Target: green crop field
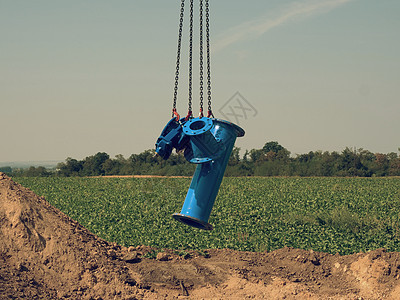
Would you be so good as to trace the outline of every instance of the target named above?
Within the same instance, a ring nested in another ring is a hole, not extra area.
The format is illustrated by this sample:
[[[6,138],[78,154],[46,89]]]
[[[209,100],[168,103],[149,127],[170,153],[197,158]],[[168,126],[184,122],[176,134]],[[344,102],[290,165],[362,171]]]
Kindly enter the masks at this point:
[[[171,213],[180,212],[190,181],[186,178],[50,178],[13,178],[18,182],[44,197],[52,204],[93,232],[104,239],[124,245],[147,245],[160,248],[187,249],[229,248],[239,250],[256,251],[273,250],[286,246],[334,253],[347,254],[381,248],[385,248],[389,251],[400,251],[400,178],[224,178],[209,221],[214,225],[214,230],[210,232],[189,227],[172,219]]]

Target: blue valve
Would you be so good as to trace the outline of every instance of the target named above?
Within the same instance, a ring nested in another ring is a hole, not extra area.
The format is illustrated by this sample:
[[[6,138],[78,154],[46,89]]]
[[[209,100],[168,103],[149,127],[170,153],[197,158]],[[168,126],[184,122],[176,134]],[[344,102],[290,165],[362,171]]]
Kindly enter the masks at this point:
[[[161,156],[165,160],[169,158],[174,148],[178,151],[183,150],[188,142],[188,138],[183,132],[182,128],[182,124],[186,122],[184,118],[178,121],[173,117],[166,125],[156,143],[156,153]]]
[[[233,123],[219,119],[201,117],[188,120],[182,119],[178,122],[176,119],[172,119],[166,126],[163,131],[156,144],[156,152],[165,159],[169,157],[173,148],[184,151],[185,158],[192,163],[198,164],[194,174],[186,197],[181,212],[172,215],[175,219],[187,225],[202,229],[209,230],[213,229],[212,225],[208,223],[209,217],[219,190],[220,185],[234,145],[237,137],[242,137],[245,133],[243,129]]]

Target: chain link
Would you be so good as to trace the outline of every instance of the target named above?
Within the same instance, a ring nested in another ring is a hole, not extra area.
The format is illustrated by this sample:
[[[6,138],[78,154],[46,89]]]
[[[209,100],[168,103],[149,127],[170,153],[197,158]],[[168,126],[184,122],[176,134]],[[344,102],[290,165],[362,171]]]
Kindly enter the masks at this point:
[[[176,112],[176,106],[178,93],[179,77],[180,60],[181,54],[182,36],[184,17],[184,10],[185,0],[181,0],[180,18],[179,23],[178,45],[177,54],[176,66],[175,79],[174,93],[173,104],[173,110],[172,117],[176,114],[179,120],[179,116]]]

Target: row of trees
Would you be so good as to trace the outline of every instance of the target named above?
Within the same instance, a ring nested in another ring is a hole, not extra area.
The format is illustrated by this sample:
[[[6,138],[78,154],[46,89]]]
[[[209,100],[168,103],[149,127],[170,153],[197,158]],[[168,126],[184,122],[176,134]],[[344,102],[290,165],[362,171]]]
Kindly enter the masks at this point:
[[[249,152],[247,150],[242,160],[238,160],[238,155],[231,164],[231,169],[227,169],[228,173],[234,174],[238,172],[243,175],[252,176],[357,176],[361,177],[384,176],[400,176],[400,157],[394,152],[388,154],[374,153],[367,150],[346,148],[341,152],[317,151],[311,151],[306,154],[295,155],[297,157],[290,157],[290,152],[276,142],[269,142],[261,149],[254,149]],[[244,170],[248,170],[247,174]]]
[[[341,152],[315,151],[291,157],[289,151],[277,142],[267,142],[263,148],[246,151],[241,158],[240,149],[235,147],[230,158],[226,172],[226,176],[358,176],[362,177],[381,176],[400,176],[400,157],[394,152],[386,154],[374,153],[367,150],[346,148]],[[7,171],[13,175],[28,176],[92,176],[115,175],[160,175],[171,176],[175,175],[186,176],[192,176],[196,166],[187,162],[182,153],[172,154],[168,160],[164,160],[155,154],[154,150],[147,150],[139,154],[133,154],[127,159],[121,155],[111,158],[107,153],[101,152],[81,160],[67,158],[65,162],[59,163],[55,171],[50,171],[42,167],[31,167],[25,170],[13,170],[8,167]]]

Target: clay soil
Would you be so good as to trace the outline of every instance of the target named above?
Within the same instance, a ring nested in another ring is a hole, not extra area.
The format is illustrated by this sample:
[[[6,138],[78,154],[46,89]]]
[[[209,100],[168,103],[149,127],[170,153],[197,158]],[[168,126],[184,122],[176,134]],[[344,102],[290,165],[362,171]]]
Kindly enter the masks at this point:
[[[400,253],[387,253],[384,249],[344,256],[289,248],[285,248],[270,252],[257,253],[210,249],[204,252],[182,252],[171,250],[156,251],[150,247],[135,245],[127,248],[107,242],[94,235],[78,223],[50,205],[47,201],[0,173],[0,299],[400,299]]]

